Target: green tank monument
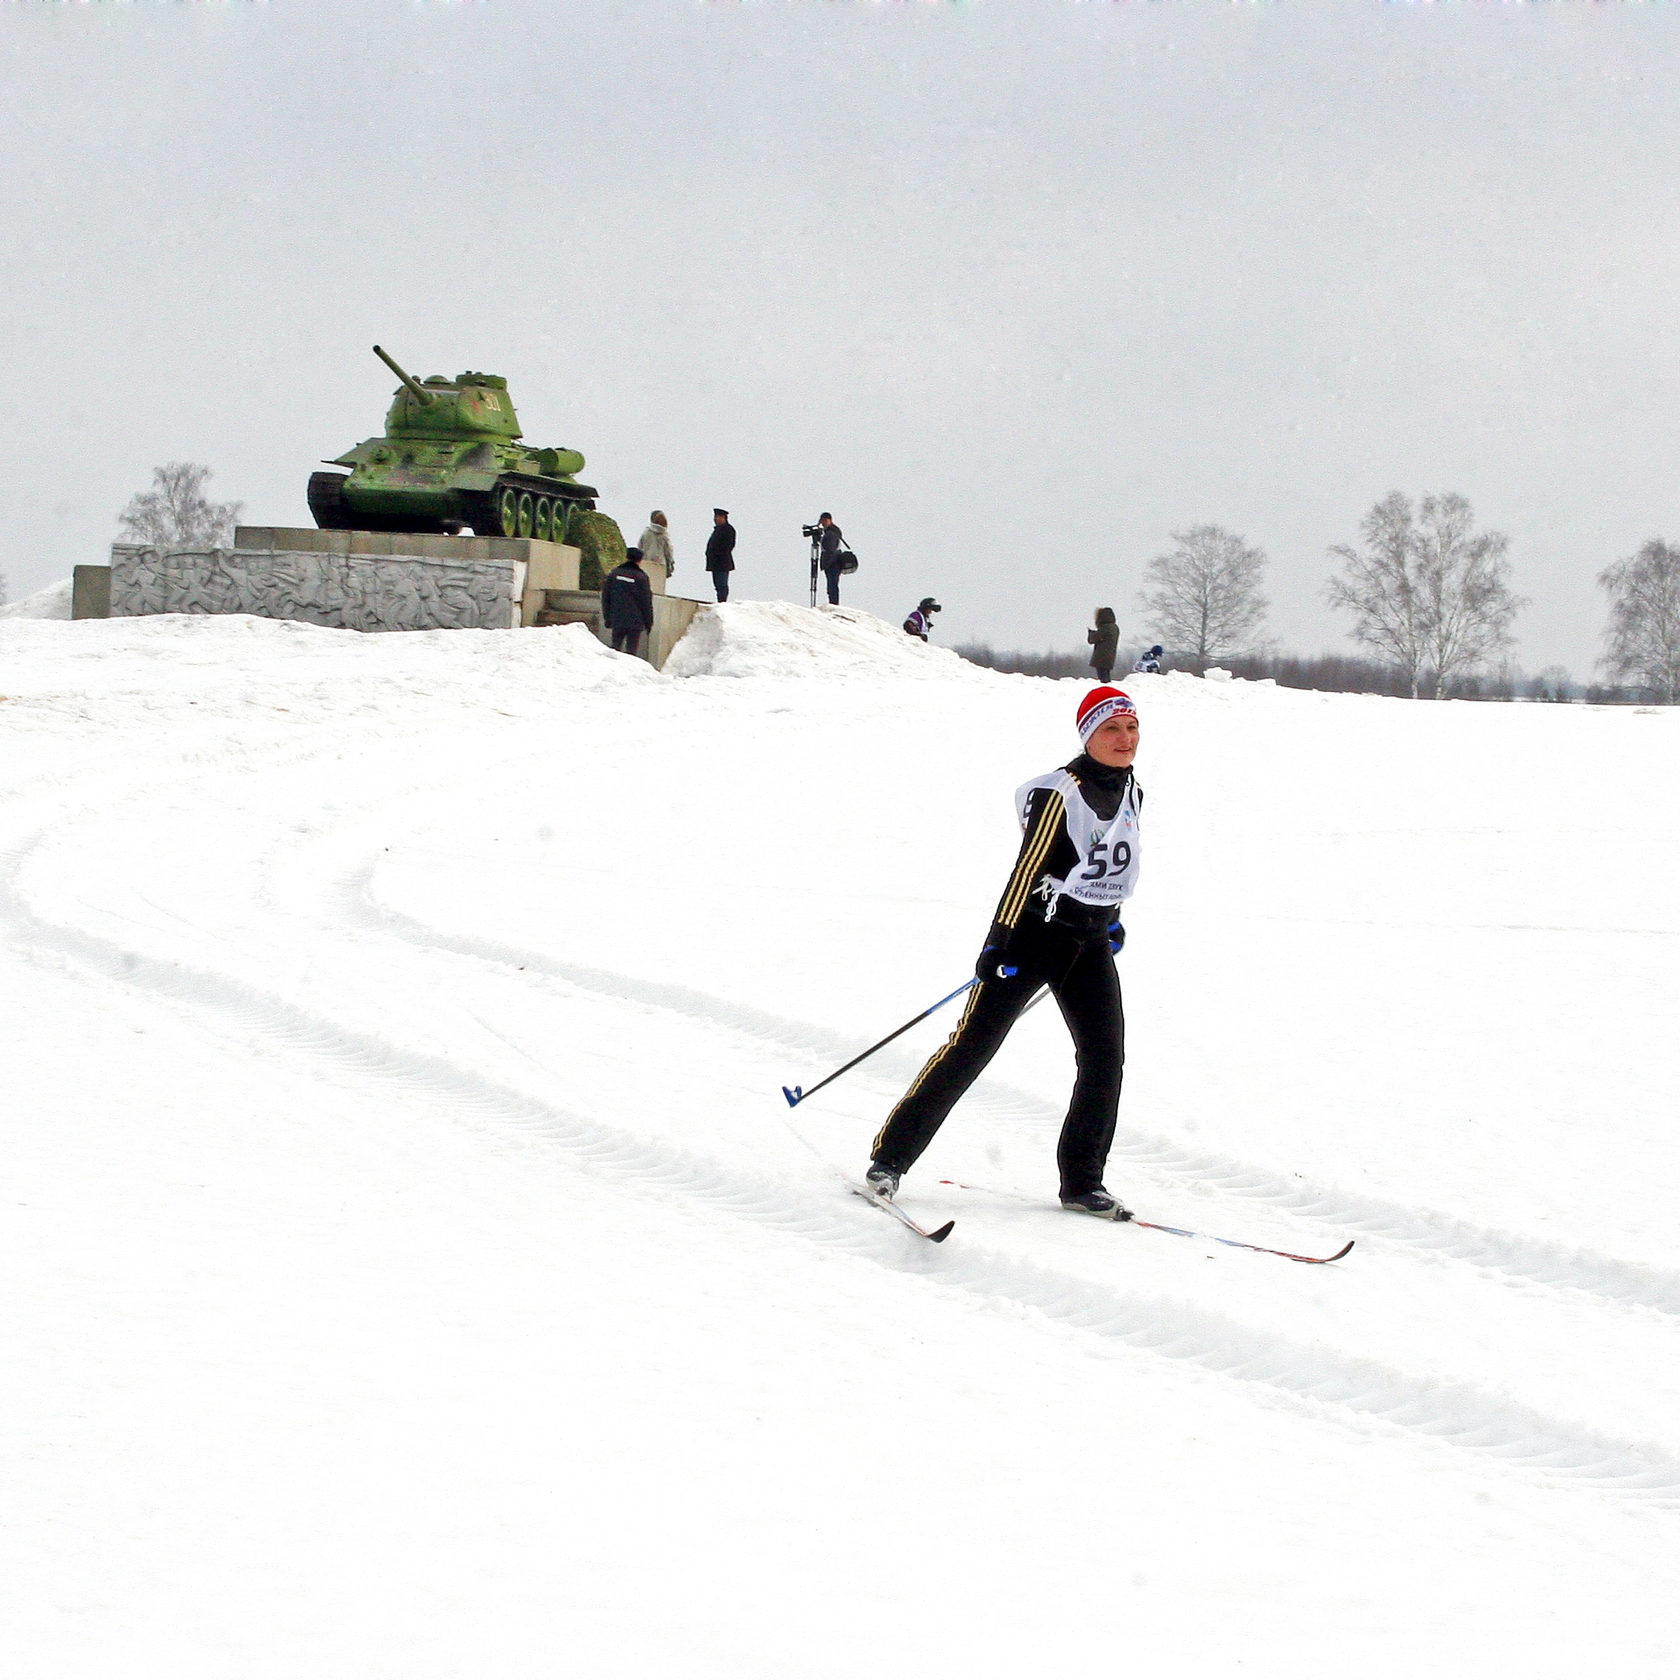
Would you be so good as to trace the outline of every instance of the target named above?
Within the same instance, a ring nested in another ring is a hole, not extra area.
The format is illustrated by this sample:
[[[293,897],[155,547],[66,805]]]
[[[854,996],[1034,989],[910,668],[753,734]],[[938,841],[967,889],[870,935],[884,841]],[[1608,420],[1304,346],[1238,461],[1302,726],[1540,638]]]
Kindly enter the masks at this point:
[[[415,380],[376,344],[373,351],[399,379],[382,436],[366,440],[327,464],[351,468],[348,475],[317,471],[308,482],[308,506],[320,529],[456,534],[468,528],[478,535],[561,543],[580,549],[582,588],[597,588],[601,577],[624,559],[625,543],[616,522],[596,510],[596,489],[575,480],[586,459],[576,449],[527,447],[504,377],[473,372]]]
[[[577,480],[585,459],[576,449],[528,447],[503,377],[473,372],[416,380],[377,345],[373,351],[399,379],[382,435],[367,439],[326,464],[346,471],[315,472],[306,493],[315,528],[239,526],[231,549],[162,549],[119,543],[112,547],[109,612],[114,616],[161,613],[246,613],[360,630],[512,628],[582,622],[601,634],[599,592],[603,576],[626,558],[618,523],[596,507],[596,489]],[[663,568],[654,567],[649,580],[655,595],[655,623],[646,656],[659,666],[692,619],[697,603],[665,595]]]

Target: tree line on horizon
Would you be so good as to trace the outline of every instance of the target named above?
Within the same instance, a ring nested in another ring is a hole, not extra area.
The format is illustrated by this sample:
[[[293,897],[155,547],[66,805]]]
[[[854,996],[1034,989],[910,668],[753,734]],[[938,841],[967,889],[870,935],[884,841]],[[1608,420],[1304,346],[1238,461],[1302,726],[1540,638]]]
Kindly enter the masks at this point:
[[[1333,544],[1327,552],[1340,568],[1322,586],[1326,602],[1352,620],[1348,633],[1364,656],[1305,658],[1281,654],[1261,633],[1269,603],[1262,591],[1267,555],[1240,535],[1209,523],[1170,532],[1172,546],[1149,561],[1139,598],[1146,633],[1167,649],[1167,668],[1200,673],[1217,666],[1239,676],[1301,687],[1431,698],[1575,698],[1576,686],[1560,666],[1528,679],[1510,667],[1511,624],[1526,602],[1511,586],[1507,535],[1477,528],[1469,501],[1457,493],[1423,496],[1417,503],[1397,490],[1378,501],[1362,519],[1359,544]],[[1610,599],[1602,665],[1611,683],[1585,688],[1588,700],[1648,699],[1664,705],[1680,702],[1680,546],[1652,537],[1636,554],[1606,567],[1597,580]],[[955,650],[979,664],[1036,675],[1079,676],[1090,668],[1084,655],[1002,653],[977,643]]]

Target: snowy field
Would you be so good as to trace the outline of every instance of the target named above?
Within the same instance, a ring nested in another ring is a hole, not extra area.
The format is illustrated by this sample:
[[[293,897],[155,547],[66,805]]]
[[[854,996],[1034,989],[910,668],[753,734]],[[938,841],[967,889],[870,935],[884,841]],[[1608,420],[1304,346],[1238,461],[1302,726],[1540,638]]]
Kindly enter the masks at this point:
[[[1347,1260],[1319,1268],[1059,1212],[1052,1146],[1072,1073],[1055,1010],[1030,1015],[902,1190],[906,1210],[957,1229],[936,1249],[844,1192],[890,1102],[952,1021],[948,1011],[790,1115],[778,1088],[815,1079],[965,978],[1016,846],[1011,790],[1073,754],[1076,684],[996,676],[864,618],[744,603],[703,620],[664,675],[569,630],[376,637],[240,618],[0,622],[0,1004],[7,1025],[0,1234],[0,1608],[8,1672],[41,1680],[431,1680],[435,1677],[1006,1677],[1084,1670],[1268,1677],[1671,1676],[1680,1662],[1680,1255],[1677,1251],[1680,713],[1408,702],[1141,677],[1146,854],[1122,968],[1131,1053],[1110,1185],[1146,1218]]]

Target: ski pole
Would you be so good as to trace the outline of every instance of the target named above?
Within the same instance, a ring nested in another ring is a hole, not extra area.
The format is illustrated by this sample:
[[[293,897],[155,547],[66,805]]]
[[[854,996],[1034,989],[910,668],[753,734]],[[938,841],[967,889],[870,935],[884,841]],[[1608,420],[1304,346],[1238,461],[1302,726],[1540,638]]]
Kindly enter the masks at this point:
[[[948,1003],[972,989],[980,981],[976,976],[898,1028],[832,1073],[808,1091],[799,1086],[782,1086],[782,1092],[790,1107],[795,1106],[862,1062],[901,1035]],[[1017,972],[1012,966],[999,971],[1005,979]]]

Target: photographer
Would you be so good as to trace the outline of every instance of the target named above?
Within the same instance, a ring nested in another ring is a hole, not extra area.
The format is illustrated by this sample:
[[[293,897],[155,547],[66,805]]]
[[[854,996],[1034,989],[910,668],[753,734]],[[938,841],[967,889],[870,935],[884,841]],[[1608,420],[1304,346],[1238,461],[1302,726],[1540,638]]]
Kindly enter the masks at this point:
[[[823,512],[814,531],[807,527],[817,544],[819,563],[827,584],[827,597],[830,604],[839,605],[839,582],[840,576],[856,570],[856,562],[846,545],[841,528],[834,524],[831,513]]]

